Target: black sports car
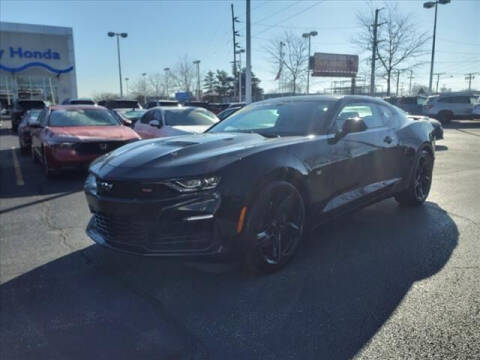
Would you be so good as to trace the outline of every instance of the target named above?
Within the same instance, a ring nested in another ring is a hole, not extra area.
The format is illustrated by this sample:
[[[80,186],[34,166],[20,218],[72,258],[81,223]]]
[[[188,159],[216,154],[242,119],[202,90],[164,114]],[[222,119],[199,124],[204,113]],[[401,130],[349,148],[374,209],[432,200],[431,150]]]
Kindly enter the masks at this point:
[[[307,225],[324,221],[335,215],[393,196],[402,204],[415,206],[423,203],[429,194],[434,160],[433,129],[429,121],[410,121],[406,115],[382,100],[358,96],[333,97],[325,96],[296,96],[262,101],[247,106],[202,134],[147,140],[126,145],[100,158],[91,165],[85,188],[88,203],[93,216],[87,227],[87,234],[99,244],[122,251],[143,255],[172,256],[241,254],[250,268],[259,271],[273,271],[285,265],[295,254]]]

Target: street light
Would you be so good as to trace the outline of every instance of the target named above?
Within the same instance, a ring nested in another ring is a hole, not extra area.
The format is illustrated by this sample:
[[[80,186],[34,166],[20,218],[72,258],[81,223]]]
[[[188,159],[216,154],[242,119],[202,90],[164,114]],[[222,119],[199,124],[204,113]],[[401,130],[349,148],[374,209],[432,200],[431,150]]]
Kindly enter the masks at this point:
[[[146,78],[147,73],[143,73],[141,74],[143,78],[143,85],[144,97],[143,95],[144,99],[144,106],[146,103],[146,94],[147,90],[146,81],[145,76]]]
[[[311,37],[313,36],[317,36],[319,32],[315,31],[310,31],[312,32],[302,34],[303,39],[304,38],[308,38],[308,52],[307,71],[307,89],[306,93],[308,94],[309,92],[309,88],[310,68],[310,62],[311,42]]]
[[[197,100],[200,101],[200,60],[196,60],[192,63],[196,65],[197,79]]]
[[[241,54],[244,53],[245,53],[245,49],[239,49],[234,53],[239,55],[239,70],[240,68],[239,75],[239,101],[241,104],[242,100],[242,71],[241,58]]]
[[[117,40],[117,50],[118,62],[119,72],[120,92],[120,96],[123,97],[122,77],[121,73],[121,69],[120,50],[119,37],[125,38],[129,35],[126,33],[121,33],[109,32],[106,34],[110,37],[112,37],[116,36]]]
[[[165,67],[167,68],[164,68],[166,81],[166,96],[168,100],[169,98],[169,93],[168,89],[169,81],[169,72],[170,68],[169,67]]]
[[[429,79],[429,95],[433,94],[432,93],[432,86],[433,78],[434,64],[435,46],[436,34],[437,14],[438,4],[440,4],[444,5],[450,3],[450,0],[438,0],[434,1],[429,1],[424,3],[423,6],[425,9],[429,9],[433,7],[435,8],[434,26],[433,31],[432,51],[431,56],[430,78]]]
[[[125,78],[126,86],[126,94],[128,97],[128,84],[129,78],[127,77]]]

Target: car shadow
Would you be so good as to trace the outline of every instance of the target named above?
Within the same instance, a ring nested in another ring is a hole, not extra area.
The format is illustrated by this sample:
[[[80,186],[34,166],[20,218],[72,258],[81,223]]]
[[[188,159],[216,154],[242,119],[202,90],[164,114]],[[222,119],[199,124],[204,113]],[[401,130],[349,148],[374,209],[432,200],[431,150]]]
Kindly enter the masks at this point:
[[[448,150],[448,146],[444,145],[440,145],[436,144],[435,147],[435,151],[443,151]]]
[[[474,120],[453,120],[449,123],[443,125],[444,128],[455,129],[475,129],[480,128],[480,119],[476,119]]]
[[[42,166],[33,162],[30,153],[22,155],[18,148],[13,149],[0,149],[0,199],[5,198],[16,198],[47,195],[52,195],[72,193],[82,190],[84,181],[87,175],[87,171],[65,171],[51,178],[47,178],[43,172]],[[18,179],[19,175],[23,183],[19,186]],[[4,206],[0,206],[1,211]]]
[[[458,228],[447,212],[431,202],[417,208],[398,207],[393,200],[387,200],[313,230],[293,263],[278,273],[262,276],[252,276],[243,272],[238,265],[164,261],[157,259],[124,255],[93,245],[43,265],[0,286],[2,311],[0,345],[6,359],[88,358],[105,359],[159,359],[208,358],[217,359],[250,358],[275,359],[288,358],[311,359],[349,359],[361,350],[392,315],[415,282],[429,277],[441,270],[448,261],[458,242]]]

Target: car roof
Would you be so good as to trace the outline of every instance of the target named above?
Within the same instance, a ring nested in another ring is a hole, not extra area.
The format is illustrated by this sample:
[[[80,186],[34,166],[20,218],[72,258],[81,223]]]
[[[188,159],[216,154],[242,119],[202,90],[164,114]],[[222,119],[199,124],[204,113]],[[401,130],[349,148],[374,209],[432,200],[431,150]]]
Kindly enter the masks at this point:
[[[332,95],[300,95],[296,96],[290,96],[274,98],[253,103],[256,104],[273,104],[288,101],[331,101],[346,100],[344,101],[360,100],[380,103],[385,104],[389,104],[382,99],[375,97],[363,95],[340,95],[336,96]]]
[[[107,109],[101,106],[95,105],[75,104],[77,105],[53,105],[48,108],[51,110],[77,110],[97,109],[102,109],[107,110]]]

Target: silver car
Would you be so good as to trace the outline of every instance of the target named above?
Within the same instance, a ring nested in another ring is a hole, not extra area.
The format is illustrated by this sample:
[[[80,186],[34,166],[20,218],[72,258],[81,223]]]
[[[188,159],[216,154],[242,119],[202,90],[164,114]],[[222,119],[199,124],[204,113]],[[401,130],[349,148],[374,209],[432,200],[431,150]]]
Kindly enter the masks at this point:
[[[447,123],[453,119],[471,119],[474,106],[477,102],[477,98],[470,94],[455,94],[443,94],[429,97],[425,103],[423,109],[423,114],[438,119],[443,123]]]

